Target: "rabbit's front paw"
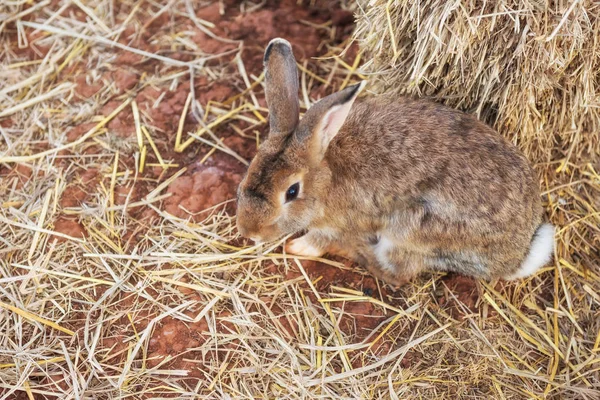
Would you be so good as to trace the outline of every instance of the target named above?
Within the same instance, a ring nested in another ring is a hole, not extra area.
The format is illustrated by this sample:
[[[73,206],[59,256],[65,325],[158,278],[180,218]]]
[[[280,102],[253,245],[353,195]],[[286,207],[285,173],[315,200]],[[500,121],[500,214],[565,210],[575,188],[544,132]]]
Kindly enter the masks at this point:
[[[288,242],[285,247],[287,253],[300,256],[311,257],[320,257],[325,253],[322,249],[315,247],[311,241],[305,236],[301,237]]]

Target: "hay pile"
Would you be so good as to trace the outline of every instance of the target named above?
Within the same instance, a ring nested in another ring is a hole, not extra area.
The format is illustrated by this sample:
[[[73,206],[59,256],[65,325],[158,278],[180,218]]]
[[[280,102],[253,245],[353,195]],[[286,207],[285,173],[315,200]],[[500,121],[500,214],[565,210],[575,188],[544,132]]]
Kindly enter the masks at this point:
[[[359,2],[357,27],[354,36],[368,60],[361,69],[376,76],[374,88],[379,91],[398,91],[402,93],[431,96],[452,106],[476,113],[487,122],[494,125],[537,161],[560,160],[563,166],[578,159],[580,153],[599,153],[600,147],[600,3],[593,1],[548,1],[505,0],[486,2],[471,0],[406,2],[402,1],[371,0]]]

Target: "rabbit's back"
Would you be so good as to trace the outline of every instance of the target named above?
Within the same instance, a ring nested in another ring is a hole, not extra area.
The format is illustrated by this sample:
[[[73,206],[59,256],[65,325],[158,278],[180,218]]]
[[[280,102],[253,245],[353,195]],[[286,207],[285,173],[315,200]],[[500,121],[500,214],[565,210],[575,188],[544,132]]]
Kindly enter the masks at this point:
[[[405,250],[429,255],[447,265],[466,265],[466,260],[479,257],[487,249],[494,248],[484,257],[500,271],[492,271],[490,275],[506,274],[525,257],[535,230],[540,225],[542,213],[537,182],[526,158],[513,146],[492,129],[472,116],[444,106],[426,101],[403,98],[380,97],[356,104],[342,129],[330,146],[327,159],[332,169],[333,182],[331,207],[339,209],[350,208],[363,213],[360,219],[378,231],[392,230],[393,234],[406,235]],[[353,229],[369,228],[354,225]]]

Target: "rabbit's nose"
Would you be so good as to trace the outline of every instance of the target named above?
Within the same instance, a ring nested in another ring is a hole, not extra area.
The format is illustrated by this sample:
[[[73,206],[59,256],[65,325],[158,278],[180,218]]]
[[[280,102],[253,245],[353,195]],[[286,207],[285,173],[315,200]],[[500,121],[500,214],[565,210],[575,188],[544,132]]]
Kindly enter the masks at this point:
[[[237,228],[239,233],[242,237],[250,239],[256,243],[258,244],[262,242],[262,239],[258,236],[253,231],[242,225],[238,223],[238,224]]]

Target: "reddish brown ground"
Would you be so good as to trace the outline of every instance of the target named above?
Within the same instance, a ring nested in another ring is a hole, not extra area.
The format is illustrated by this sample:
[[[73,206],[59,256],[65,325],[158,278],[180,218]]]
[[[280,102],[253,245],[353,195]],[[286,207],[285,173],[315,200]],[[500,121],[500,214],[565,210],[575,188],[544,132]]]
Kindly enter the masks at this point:
[[[222,80],[210,81],[204,76],[196,76],[193,82],[185,78],[172,92],[167,86],[145,85],[143,75],[160,67],[159,63],[131,53],[115,51],[113,61],[97,76],[87,71],[84,60],[70,64],[62,73],[69,76],[77,84],[76,97],[83,104],[104,90],[110,91],[113,98],[96,111],[96,115],[107,115],[122,104],[121,94],[132,93],[147,123],[152,124],[155,141],[165,160],[187,167],[187,171],[168,186],[166,193],[173,194],[158,207],[181,218],[202,219],[204,210],[234,198],[236,189],[246,167],[234,158],[218,151],[203,164],[198,163],[211,148],[196,142],[182,153],[172,151],[176,130],[191,84],[203,108],[211,101],[223,101],[240,92],[240,87],[229,77],[237,72],[237,67],[226,57],[216,58],[208,63],[224,72]],[[197,17],[215,24],[214,34],[245,42],[242,57],[248,74],[261,75],[263,49],[270,39],[277,36],[286,37],[292,42],[298,62],[317,63],[309,58],[324,54],[327,50],[323,43],[339,43],[347,38],[352,28],[352,15],[340,9],[337,1],[317,1],[316,6],[298,5],[297,0],[271,1],[257,11],[241,15],[236,1],[224,1],[225,11],[221,16],[218,2],[197,10]],[[201,378],[204,365],[222,361],[226,351],[240,344],[234,339],[217,351],[203,354],[194,349],[215,335],[235,334],[235,327],[226,321],[229,312],[222,309],[214,318],[214,331],[210,331],[206,317],[190,324],[167,316],[156,325],[148,346],[147,367],[189,370],[189,377]],[[347,270],[313,262],[303,262],[305,270],[320,292],[327,293],[332,285],[358,290],[369,296],[403,307],[398,299],[403,289],[397,292],[378,285],[372,277],[346,263]],[[339,327],[360,342],[391,314],[369,302],[331,303],[332,309],[345,311]],[[95,168],[82,169],[74,172],[59,204],[63,210],[84,205],[101,189],[100,181],[108,188],[111,178]],[[133,317],[134,325],[126,317],[112,322],[110,329],[113,335],[105,338],[97,348],[119,363],[127,356],[128,345],[124,340],[143,330],[152,316],[142,313]],[[134,150],[123,140],[136,135],[131,107],[127,107],[107,125],[114,135],[112,145],[120,150],[119,171],[135,169]],[[474,310],[478,297],[474,280],[460,277],[449,277],[436,302],[457,316],[462,312],[447,289],[468,308]],[[179,18],[167,12],[155,19],[146,20],[142,33],[134,36],[132,27],[120,36],[119,42],[152,52],[163,50],[152,39],[168,33],[171,18]],[[178,169],[169,169],[166,173],[159,167],[148,167],[143,176],[147,180],[129,181],[127,185],[115,187],[115,205],[138,201]],[[213,39],[197,29],[188,19],[182,19],[180,29],[195,32],[191,39],[206,55],[217,54],[236,46]],[[141,207],[129,211],[138,225],[132,223],[123,240],[126,251],[134,245],[146,226],[157,216],[153,210]],[[251,159],[256,150],[256,141],[219,128],[215,132],[227,145],[247,160]],[[54,230],[76,237],[87,235],[81,222],[66,213],[54,221]],[[277,319],[293,339],[298,328],[281,305],[263,299]],[[0,167],[0,177],[12,179],[19,185],[32,177],[32,170],[25,165],[17,165],[11,169]],[[30,48],[16,50],[27,59],[41,59],[49,49],[35,44],[40,35],[29,34]],[[74,121],[67,135],[72,142],[94,127],[95,123]],[[290,269],[272,266],[270,272],[285,279],[298,278],[301,274],[292,262]],[[393,347],[393,330],[371,350],[376,355],[387,354]],[[135,308],[143,310],[146,300],[122,292],[120,306],[127,309],[134,301],[138,303]],[[65,383],[62,376],[52,376],[43,381],[49,390],[59,390]],[[330,31],[303,24],[302,19],[317,25],[332,21],[336,28],[333,41],[328,36]],[[83,315],[75,316],[64,324],[82,335]],[[184,131],[192,131],[198,128],[198,123],[189,112]],[[116,2],[116,15],[127,16],[130,12],[129,6]],[[184,52],[162,52],[170,57],[186,61],[191,57]],[[73,6],[64,11],[85,20],[86,16],[79,8]],[[402,362],[405,367],[419,356],[410,352]],[[98,145],[93,144],[85,149],[86,154],[100,153]],[[332,89],[318,86],[313,89],[322,97]],[[305,293],[316,304],[315,299],[307,285],[302,283]],[[235,213],[235,204],[231,202],[226,206],[229,213]],[[58,158],[55,164],[66,166],[68,161]],[[147,162],[158,162],[150,151]],[[191,291],[185,294],[191,299],[198,295]],[[347,54],[347,61],[352,62],[354,54]],[[261,94],[259,100],[264,107],[264,100]],[[355,362],[360,363],[361,357],[356,357]]]
[[[476,312],[479,299],[479,293],[476,280],[462,275],[450,274],[441,281],[442,285],[437,292],[440,295],[437,300],[439,305],[443,307],[449,307],[449,311],[452,316],[460,319],[466,313]]]

